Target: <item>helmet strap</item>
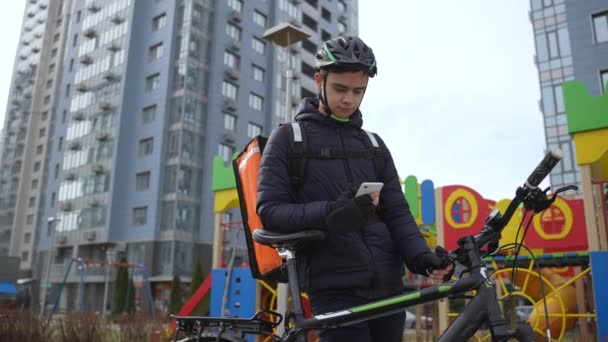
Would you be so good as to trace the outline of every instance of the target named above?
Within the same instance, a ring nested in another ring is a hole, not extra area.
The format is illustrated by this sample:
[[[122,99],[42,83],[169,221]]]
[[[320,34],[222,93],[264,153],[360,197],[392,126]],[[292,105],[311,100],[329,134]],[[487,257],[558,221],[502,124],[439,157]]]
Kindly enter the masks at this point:
[[[323,109],[328,115],[332,115],[333,113],[326,98],[326,82],[328,74],[327,70],[326,72],[322,72],[323,76],[322,88],[319,97],[323,105]]]

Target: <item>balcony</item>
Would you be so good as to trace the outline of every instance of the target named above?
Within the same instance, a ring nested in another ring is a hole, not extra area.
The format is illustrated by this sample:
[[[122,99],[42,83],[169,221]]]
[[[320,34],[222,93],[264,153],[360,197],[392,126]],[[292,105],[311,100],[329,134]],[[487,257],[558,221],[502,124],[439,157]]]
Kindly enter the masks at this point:
[[[233,112],[237,110],[238,106],[237,107],[237,103],[234,99],[226,98],[224,102],[224,108],[229,111]]]
[[[229,68],[225,70],[225,76],[230,79],[233,80],[238,80],[240,76],[240,74],[238,70],[234,68]]]

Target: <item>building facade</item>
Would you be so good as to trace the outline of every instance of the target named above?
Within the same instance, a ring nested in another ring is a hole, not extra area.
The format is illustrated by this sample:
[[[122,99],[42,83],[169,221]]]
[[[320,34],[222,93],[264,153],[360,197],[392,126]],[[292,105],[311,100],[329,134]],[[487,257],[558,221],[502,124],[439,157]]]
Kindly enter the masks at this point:
[[[48,153],[54,110],[58,101],[58,76],[62,67],[61,60],[67,39],[65,35],[71,1],[30,0],[26,2],[21,32],[13,69],[13,73],[2,136],[2,157],[0,164],[0,253],[20,258],[20,274],[22,278],[31,277],[37,260],[37,246],[40,236],[39,226],[44,222],[43,211],[44,205],[45,175],[48,170]]]
[[[194,261],[200,257],[207,272],[211,263],[214,217],[211,184],[213,158],[219,155],[227,162],[250,138],[260,133],[267,134],[295,109],[303,96],[317,96],[314,81],[314,56],[322,41],[343,33],[358,34],[358,1],[328,0],[174,0],[88,0],[78,1],[30,0],[27,4],[24,28],[29,19],[29,9],[44,3],[47,19],[41,23],[37,68],[31,69],[29,49],[27,63],[21,63],[21,46],[16,60],[11,99],[21,83],[40,90],[31,97],[29,120],[21,140],[17,139],[25,112],[12,112],[13,101],[9,103],[3,141],[2,177],[8,181],[0,185],[12,191],[1,192],[4,231],[8,231],[11,253],[22,256],[21,268],[29,271],[44,284],[53,283],[47,302],[54,298],[70,263],[76,258],[85,259],[85,308],[100,310],[104,291],[114,279],[115,269],[108,276],[102,262],[124,258],[129,262],[137,285],[145,278],[152,282],[156,305],[162,309],[168,300],[169,283],[175,273],[188,283]],[[308,39],[286,48],[276,46],[262,38],[269,28],[286,21],[312,34]],[[73,266],[59,304],[61,308],[78,307],[79,275]],[[293,109],[285,108],[285,70],[289,67],[295,71],[292,93]],[[239,221],[238,212],[224,214],[224,221]],[[24,261],[25,246],[31,246],[29,261]],[[246,262],[246,253],[241,250],[237,259]],[[13,153],[20,141],[23,149],[20,154]],[[12,185],[17,172],[21,180]],[[33,113],[40,113],[39,118],[32,121]],[[32,265],[32,255],[39,255]],[[24,244],[26,233],[32,234]]]
[[[534,30],[536,49],[535,59],[539,74],[541,94],[540,109],[544,116],[547,150],[560,147],[564,153],[564,160],[556,166],[550,177],[552,187],[558,187],[570,184],[580,184],[581,179],[575,159],[575,150],[568,132],[562,89],[562,82],[577,79],[585,84],[590,94],[597,96],[605,93],[608,80],[608,3],[603,0],[578,1],[572,0],[531,0],[530,17]]]

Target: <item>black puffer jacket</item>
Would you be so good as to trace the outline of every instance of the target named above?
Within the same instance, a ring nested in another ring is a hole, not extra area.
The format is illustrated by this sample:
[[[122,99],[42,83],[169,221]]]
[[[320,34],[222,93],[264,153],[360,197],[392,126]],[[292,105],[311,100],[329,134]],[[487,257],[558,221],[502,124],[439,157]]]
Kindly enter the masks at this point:
[[[383,142],[379,142],[386,150],[385,166],[381,177],[385,184],[381,192],[376,216],[369,220],[363,231],[347,233],[335,233],[326,223],[329,202],[337,199],[345,190],[364,182],[378,181],[373,160],[360,159],[338,160],[307,159],[304,182],[294,194],[288,173],[288,144],[292,136],[286,124],[273,131],[264,150],[258,182],[257,211],[266,230],[288,233],[313,228],[326,230],[328,234],[325,240],[313,243],[304,253],[299,253],[297,259],[307,258],[307,290],[312,294],[321,291],[346,290],[371,298],[378,298],[392,295],[402,290],[403,261],[415,273],[424,273],[424,266],[416,262],[421,254],[430,252],[410,212],[399,183],[398,175],[391,156]],[[365,150],[369,143],[362,128],[362,117],[359,111],[352,115],[348,123],[338,122],[318,112],[318,99],[305,99],[296,118],[305,131],[307,148],[318,150],[323,147],[334,149]]]

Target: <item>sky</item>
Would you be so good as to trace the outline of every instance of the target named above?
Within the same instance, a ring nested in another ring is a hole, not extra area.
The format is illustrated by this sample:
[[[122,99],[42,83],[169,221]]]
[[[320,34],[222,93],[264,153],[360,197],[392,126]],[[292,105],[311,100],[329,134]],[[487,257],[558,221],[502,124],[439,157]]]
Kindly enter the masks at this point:
[[[537,71],[533,62],[534,48],[532,27],[528,18],[529,0],[469,0],[465,1],[431,0],[359,0],[359,35],[374,51],[378,61],[378,76],[370,80],[362,107],[365,128],[379,134],[389,147],[401,178],[414,174],[420,182],[426,179],[432,180],[435,186],[465,185],[477,190],[484,198],[496,200],[510,198],[542,158],[545,146],[542,119],[538,104],[540,98]],[[25,0],[4,1],[0,17],[2,28],[0,35],[4,50],[0,55],[0,123],[4,123],[4,117]]]
[[[359,5],[359,35],[374,51],[378,65],[378,75],[370,80],[362,107],[364,128],[379,134],[389,147],[401,178],[414,174],[420,182],[428,178],[436,186],[463,185],[476,189],[484,198],[495,200],[512,198],[517,187],[522,184],[544,155],[545,141],[542,117],[538,103],[540,96],[537,70],[533,61],[534,47],[532,26],[528,18],[529,0],[500,1],[496,0],[439,1],[390,0],[376,1],[360,0]]]

